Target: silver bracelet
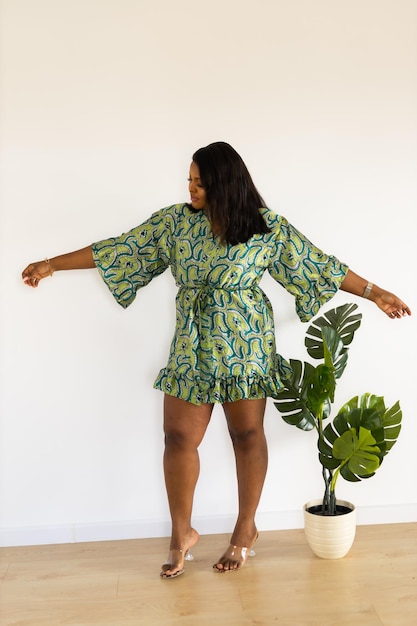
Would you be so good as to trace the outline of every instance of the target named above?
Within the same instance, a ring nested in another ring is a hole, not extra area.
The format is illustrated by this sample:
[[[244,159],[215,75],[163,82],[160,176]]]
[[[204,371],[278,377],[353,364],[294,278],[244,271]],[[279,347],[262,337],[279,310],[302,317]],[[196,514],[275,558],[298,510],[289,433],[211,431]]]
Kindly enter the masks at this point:
[[[371,292],[374,285],[370,282],[369,281],[363,293],[362,297],[365,298],[369,298],[369,296]]]

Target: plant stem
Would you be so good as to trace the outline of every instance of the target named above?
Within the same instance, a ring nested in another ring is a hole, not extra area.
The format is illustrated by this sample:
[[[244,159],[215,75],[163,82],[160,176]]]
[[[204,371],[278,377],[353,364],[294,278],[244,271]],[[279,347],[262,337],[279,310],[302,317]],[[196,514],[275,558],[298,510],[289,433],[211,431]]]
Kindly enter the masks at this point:
[[[335,473],[332,478],[330,487],[330,491],[334,494],[335,492],[335,488],[337,479],[340,473],[341,468],[342,468],[345,463],[344,461],[337,469]]]
[[[335,515],[336,509],[335,494],[333,484],[333,472],[322,466],[322,473],[325,485],[325,490],[322,505],[322,515]],[[323,414],[324,404],[323,404],[317,414],[317,426],[319,441],[323,438]]]
[[[332,475],[332,471],[327,469],[323,465],[322,473],[325,485],[325,489],[322,506],[322,514],[324,515],[328,514],[333,516],[335,513],[335,496],[334,491],[331,490]]]

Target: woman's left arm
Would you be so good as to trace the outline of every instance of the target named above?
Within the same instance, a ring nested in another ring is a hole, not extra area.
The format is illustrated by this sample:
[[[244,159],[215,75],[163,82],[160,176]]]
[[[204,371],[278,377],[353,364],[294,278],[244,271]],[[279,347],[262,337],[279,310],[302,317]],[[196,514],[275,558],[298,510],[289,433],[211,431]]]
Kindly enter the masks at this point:
[[[383,289],[361,277],[349,269],[344,279],[340,286],[341,290],[372,300],[378,307],[392,319],[396,318],[400,318],[406,315],[411,315],[411,310],[399,297]]]

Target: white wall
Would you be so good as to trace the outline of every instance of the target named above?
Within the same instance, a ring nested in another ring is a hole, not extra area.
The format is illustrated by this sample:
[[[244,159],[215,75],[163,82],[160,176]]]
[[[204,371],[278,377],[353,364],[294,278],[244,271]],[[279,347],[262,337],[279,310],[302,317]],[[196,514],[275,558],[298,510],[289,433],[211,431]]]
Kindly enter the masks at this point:
[[[165,363],[173,328],[175,287],[168,271],[139,294],[135,303],[127,312],[117,307],[95,270],[54,275],[35,290],[26,289],[18,277],[28,262],[72,250],[136,225],[160,207],[188,199],[186,179],[193,150],[214,140],[227,140],[241,153],[268,205],[285,215],[318,245],[348,262],[355,271],[402,296],[417,313],[416,293],[415,212],[417,196],[417,3],[413,0],[214,0],[204,3],[180,0],[2,0],[1,323],[1,540],[4,545],[168,535],[170,527],[162,474],[161,393],[152,389],[153,379]],[[417,408],[415,391],[416,317],[392,322],[370,303],[340,292],[331,303],[358,302],[364,321],[351,350],[349,367],[338,388],[338,404],[365,390],[384,395],[389,405],[400,399],[404,415],[402,436],[375,478],[358,484],[339,483],[338,496],[357,503],[360,523],[409,521],[417,518],[416,456]],[[301,504],[323,491],[313,436],[285,425],[270,400],[266,418],[271,463],[257,521],[261,529],[301,527]],[[218,406],[201,450],[202,468],[195,500],[195,524],[202,533],[231,531],[236,511],[234,461],[221,410]],[[305,358],[303,343],[306,327],[296,319],[292,298],[268,277],[262,281],[276,312],[278,346],[285,357]]]

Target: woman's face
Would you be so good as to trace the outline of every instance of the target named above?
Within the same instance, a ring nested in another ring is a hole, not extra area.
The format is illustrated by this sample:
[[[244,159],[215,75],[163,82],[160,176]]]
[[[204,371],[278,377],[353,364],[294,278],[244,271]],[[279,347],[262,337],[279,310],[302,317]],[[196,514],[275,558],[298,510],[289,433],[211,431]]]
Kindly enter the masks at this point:
[[[199,168],[195,162],[192,162],[190,166],[189,179],[188,177],[189,184],[190,200],[191,204],[194,209],[204,209],[206,205],[206,195],[205,190],[201,184]]]

